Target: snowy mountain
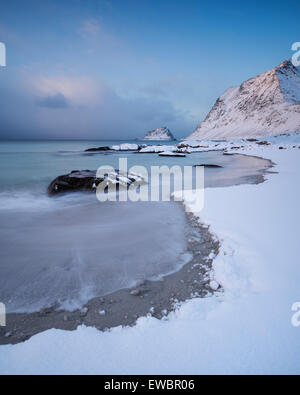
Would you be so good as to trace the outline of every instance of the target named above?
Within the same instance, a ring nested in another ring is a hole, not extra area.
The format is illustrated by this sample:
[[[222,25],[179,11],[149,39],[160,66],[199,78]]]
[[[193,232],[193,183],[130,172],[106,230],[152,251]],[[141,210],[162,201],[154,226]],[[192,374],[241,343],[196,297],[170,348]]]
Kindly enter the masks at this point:
[[[281,64],[273,69],[246,81],[239,86],[229,88],[223,95],[219,97],[215,104],[205,119],[187,139],[201,140],[204,139],[223,139],[267,136],[287,132],[293,132],[300,131],[300,69],[295,67],[288,59]]]
[[[168,128],[164,127],[161,127],[154,130],[147,132],[147,133],[143,139],[144,140],[175,140],[174,136],[172,134]]]

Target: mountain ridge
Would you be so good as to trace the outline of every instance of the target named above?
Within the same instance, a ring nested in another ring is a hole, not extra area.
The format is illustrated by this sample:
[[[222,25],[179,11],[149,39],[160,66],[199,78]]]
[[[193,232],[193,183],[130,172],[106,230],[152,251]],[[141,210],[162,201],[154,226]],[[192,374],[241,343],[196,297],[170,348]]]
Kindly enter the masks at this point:
[[[285,60],[281,64],[266,72],[245,81],[239,86],[229,88],[220,96],[206,117],[195,130],[187,139],[223,139],[268,136],[281,133],[300,131],[300,70],[293,65],[290,60]]]

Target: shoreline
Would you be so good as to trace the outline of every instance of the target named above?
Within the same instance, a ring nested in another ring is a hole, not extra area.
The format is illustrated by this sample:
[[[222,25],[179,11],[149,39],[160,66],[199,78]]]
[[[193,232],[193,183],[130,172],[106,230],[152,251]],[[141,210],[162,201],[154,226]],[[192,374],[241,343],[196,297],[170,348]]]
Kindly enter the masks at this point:
[[[34,313],[7,313],[7,326],[0,329],[0,345],[16,344],[27,340],[37,334],[52,328],[70,331],[75,330],[81,325],[95,327],[99,330],[104,331],[119,326],[133,326],[139,317],[150,315],[160,320],[169,313],[175,310],[177,305],[189,299],[197,297],[207,297],[213,294],[214,290],[209,287],[210,278],[209,274],[211,270],[214,257],[218,254],[220,243],[210,231],[206,225],[200,224],[196,216],[190,213],[186,213],[187,220],[191,229],[186,252],[191,254],[192,259],[175,272],[164,276],[159,280],[147,280],[137,283],[135,287],[119,290],[104,296],[93,298],[80,309],[73,311],[55,310],[55,307],[46,308]]]
[[[133,326],[139,317],[150,315],[156,318],[161,319],[176,308],[181,303],[193,298],[203,298],[213,295],[216,289],[210,288],[210,275],[214,258],[218,255],[221,244],[211,232],[208,227],[200,222],[198,217],[185,211],[182,205],[191,232],[187,236],[188,245],[186,252],[191,254],[192,259],[175,272],[164,276],[159,280],[148,280],[141,282],[134,287],[119,290],[104,296],[96,297],[87,302],[83,307],[72,312],[61,310],[56,310],[56,307],[44,308],[38,312],[30,313],[7,313],[7,326],[0,329],[0,345],[15,344],[26,341],[34,335],[53,328],[71,331],[76,330],[79,325],[91,326],[103,331],[119,326]],[[254,158],[263,159],[270,165],[262,169],[255,176],[251,174],[250,178],[241,183],[256,184],[266,181],[264,175],[270,173],[270,169],[275,165],[272,161],[256,156]],[[252,156],[234,152],[233,155],[239,155]]]

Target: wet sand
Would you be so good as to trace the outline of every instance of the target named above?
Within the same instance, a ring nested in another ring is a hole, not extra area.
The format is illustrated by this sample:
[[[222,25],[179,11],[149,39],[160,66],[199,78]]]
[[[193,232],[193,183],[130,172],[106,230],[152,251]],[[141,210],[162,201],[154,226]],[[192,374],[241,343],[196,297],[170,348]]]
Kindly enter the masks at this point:
[[[208,228],[199,224],[198,220],[192,214],[186,214],[190,227],[188,239],[187,253],[191,254],[191,260],[178,271],[172,274],[168,275],[157,281],[141,281],[133,288],[120,290],[105,296],[92,299],[79,310],[73,312],[65,311],[56,311],[54,307],[43,309],[39,312],[26,314],[7,314],[7,327],[0,329],[0,344],[15,344],[26,340],[38,333],[53,328],[67,330],[74,330],[80,325],[92,326],[102,330],[122,325],[134,325],[138,317],[145,316],[149,314],[159,319],[166,315],[175,308],[177,304],[193,297],[207,297],[213,292],[209,287],[209,275],[214,255],[218,254],[219,243],[211,234]]]

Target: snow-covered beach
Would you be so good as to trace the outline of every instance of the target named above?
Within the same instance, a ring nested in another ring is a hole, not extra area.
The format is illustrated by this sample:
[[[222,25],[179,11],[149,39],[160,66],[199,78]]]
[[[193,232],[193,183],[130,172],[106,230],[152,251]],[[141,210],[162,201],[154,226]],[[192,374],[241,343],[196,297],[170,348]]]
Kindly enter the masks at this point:
[[[180,202],[99,202],[95,195],[95,187],[101,179],[96,179],[96,171],[76,171],[57,177],[47,186],[41,177],[44,170],[35,166],[36,160],[42,158],[46,165],[45,172],[57,167],[65,169],[70,160],[83,168],[88,164],[113,163],[120,157],[131,163],[147,165],[150,169],[154,164],[180,169],[187,165],[196,171],[196,167],[205,165],[205,187],[218,187],[242,184],[256,184],[264,182],[264,176],[272,167],[272,162],[252,156],[240,155],[224,155],[223,150],[202,152],[195,151],[183,160],[171,157],[161,158],[159,152],[172,152],[179,149],[176,145],[147,146],[150,152],[146,155],[139,155],[138,146],[133,147],[130,143],[114,144],[108,157],[101,147],[91,154],[91,150],[71,151],[61,150],[61,142],[53,144],[43,143],[44,148],[60,149],[53,155],[43,151],[37,146],[40,152],[26,153],[27,143],[11,143],[8,148],[2,145],[5,162],[17,155],[18,162],[31,169],[30,176],[34,178],[34,182],[24,177],[20,183],[18,175],[11,171],[9,181],[14,184],[9,187],[4,178],[0,196],[2,200],[1,215],[1,255],[3,263],[0,268],[0,299],[6,304],[7,324],[0,332],[0,344],[14,344],[27,340],[32,336],[52,328],[74,330],[81,325],[93,326],[101,330],[118,326],[135,324],[138,317],[145,316],[149,313],[159,319],[174,309],[174,303],[182,302],[194,296],[205,296],[212,291],[208,274],[212,263],[212,253],[218,250],[218,241],[214,242],[210,233],[192,217],[185,214]],[[130,184],[140,177],[129,172],[126,177],[121,176],[121,180]],[[109,177],[111,186],[120,181],[120,173],[115,180],[112,172]],[[147,188],[153,182],[142,180],[143,186]],[[19,153],[11,155],[9,149],[20,149]],[[162,178],[158,186],[166,185]],[[99,311],[106,311],[104,315],[99,316]],[[143,286],[134,286],[142,281]]]
[[[153,390],[202,391],[202,375],[300,375],[300,276],[299,253],[300,80],[299,1],[254,1],[110,0],[1,0],[0,15],[0,375],[97,375],[101,390],[136,392]]]
[[[273,170],[279,174],[268,174],[266,182],[256,185],[244,185],[205,189],[205,208],[199,215],[199,222],[209,225],[209,229],[221,243],[219,254],[214,259],[210,282],[222,285],[224,292],[205,298],[195,298],[184,303],[162,320],[149,316],[139,318],[134,327],[119,327],[103,332],[83,326],[72,332],[62,331],[53,329],[37,335],[24,343],[12,346],[0,346],[0,371],[8,373],[47,373],[156,374],[247,373],[299,373],[300,361],[297,352],[299,345],[299,327],[292,326],[292,305],[300,300],[299,289],[298,241],[299,219],[298,201],[299,193],[298,173],[300,140],[297,134],[266,138],[268,144],[256,144],[260,141],[248,142],[232,141],[220,143],[227,152],[260,156],[271,160],[276,164]],[[209,142],[200,142],[211,150],[214,146]]]

